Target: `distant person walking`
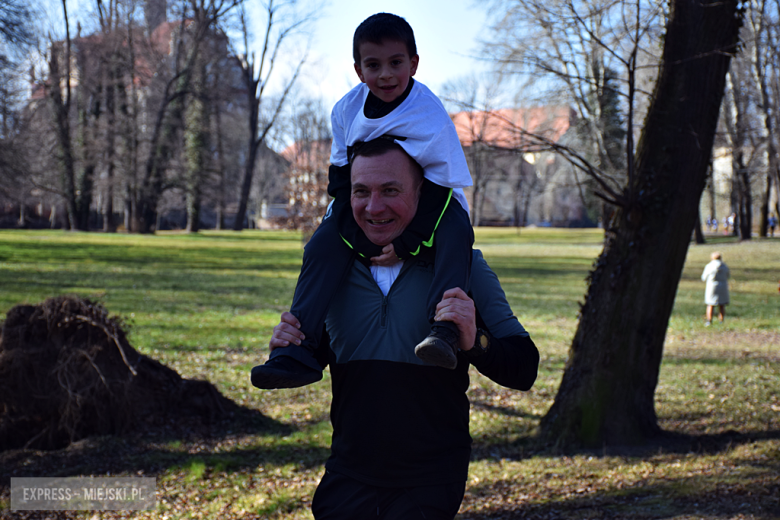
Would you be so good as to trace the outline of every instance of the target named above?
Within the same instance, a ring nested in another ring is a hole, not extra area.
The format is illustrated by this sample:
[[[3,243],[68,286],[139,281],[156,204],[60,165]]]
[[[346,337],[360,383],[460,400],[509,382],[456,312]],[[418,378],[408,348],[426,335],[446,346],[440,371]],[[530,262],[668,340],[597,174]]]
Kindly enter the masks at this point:
[[[711,261],[705,267],[700,280],[706,282],[705,294],[706,318],[705,326],[711,325],[714,306],[719,306],[719,321],[723,323],[725,315],[725,307],[729,302],[728,279],[730,275],[730,271],[728,267],[722,260],[720,252],[713,252],[711,256]]]
[[[773,214],[769,217],[768,221],[768,225],[770,232],[770,237],[774,237],[775,226],[776,227],[778,223],[778,221],[777,217]]]

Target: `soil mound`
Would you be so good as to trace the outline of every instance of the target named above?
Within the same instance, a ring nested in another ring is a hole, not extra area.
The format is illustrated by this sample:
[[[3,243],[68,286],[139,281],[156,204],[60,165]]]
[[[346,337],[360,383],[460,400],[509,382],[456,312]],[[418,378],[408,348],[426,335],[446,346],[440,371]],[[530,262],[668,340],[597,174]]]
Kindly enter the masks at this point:
[[[178,373],[157,361],[139,353],[128,343],[121,319],[109,316],[105,308],[88,300],[71,297],[56,297],[36,306],[20,305],[10,309],[3,325],[0,340],[0,451],[14,448],[57,449],[91,435],[116,434],[168,424],[180,420],[212,423],[232,415],[239,407],[221,394],[207,381],[183,379]]]

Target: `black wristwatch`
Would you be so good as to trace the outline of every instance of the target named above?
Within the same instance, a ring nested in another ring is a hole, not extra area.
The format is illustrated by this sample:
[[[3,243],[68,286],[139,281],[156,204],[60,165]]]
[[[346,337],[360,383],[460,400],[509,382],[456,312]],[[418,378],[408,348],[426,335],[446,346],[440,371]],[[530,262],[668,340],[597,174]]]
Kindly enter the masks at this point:
[[[491,342],[490,337],[488,332],[482,329],[478,328],[476,332],[475,341],[473,347],[469,350],[464,352],[465,357],[471,360],[480,358],[487,353],[490,348]]]

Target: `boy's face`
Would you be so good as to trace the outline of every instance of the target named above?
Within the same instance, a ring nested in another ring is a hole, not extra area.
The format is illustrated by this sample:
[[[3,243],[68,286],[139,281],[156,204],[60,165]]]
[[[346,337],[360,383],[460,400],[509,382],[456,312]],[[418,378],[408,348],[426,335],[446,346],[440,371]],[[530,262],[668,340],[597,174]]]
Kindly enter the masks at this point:
[[[416,72],[419,59],[417,55],[410,57],[405,43],[398,41],[391,41],[387,40],[379,44],[365,42],[359,45],[360,63],[355,63],[355,69],[361,81],[366,83],[371,92],[384,102],[392,102],[406,90],[410,79]]]

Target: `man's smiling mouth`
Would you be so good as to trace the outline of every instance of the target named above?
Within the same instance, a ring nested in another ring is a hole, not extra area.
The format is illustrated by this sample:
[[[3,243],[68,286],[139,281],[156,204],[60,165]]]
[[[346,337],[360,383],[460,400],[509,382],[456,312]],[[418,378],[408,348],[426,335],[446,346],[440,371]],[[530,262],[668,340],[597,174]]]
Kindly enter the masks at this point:
[[[381,225],[386,224],[392,222],[393,219],[373,220],[369,219],[368,222],[373,225]]]

